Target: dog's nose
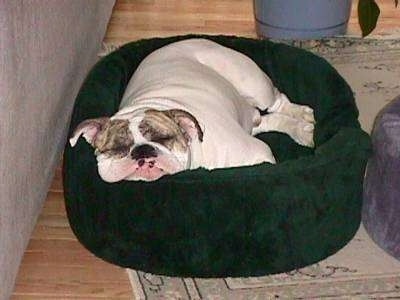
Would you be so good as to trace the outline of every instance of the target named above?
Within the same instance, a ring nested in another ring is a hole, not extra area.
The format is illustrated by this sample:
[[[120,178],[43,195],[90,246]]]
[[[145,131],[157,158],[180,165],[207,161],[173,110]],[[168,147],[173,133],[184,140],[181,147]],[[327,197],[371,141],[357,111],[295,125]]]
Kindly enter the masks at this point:
[[[146,158],[157,157],[157,153],[156,149],[152,146],[147,144],[143,144],[136,147],[132,150],[131,155],[132,159],[136,160]]]

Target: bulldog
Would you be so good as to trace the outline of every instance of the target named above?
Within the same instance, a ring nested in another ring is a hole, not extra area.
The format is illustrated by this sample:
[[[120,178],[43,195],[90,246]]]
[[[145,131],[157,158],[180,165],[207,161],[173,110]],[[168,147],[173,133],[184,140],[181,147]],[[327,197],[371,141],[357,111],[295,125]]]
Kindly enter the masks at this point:
[[[79,124],[70,139],[71,147],[75,146],[81,134],[95,150],[99,174],[104,181],[115,182],[122,180],[136,180],[153,181],[165,175],[201,167],[209,169],[259,164],[264,162],[277,163],[268,145],[253,136],[259,133],[271,131],[286,133],[300,145],[313,147],[314,114],[310,107],[294,104],[274,86],[269,77],[248,57],[236,51],[206,39],[189,39],[167,45],[153,52],[143,60],[130,80],[123,96],[119,111],[113,116],[86,120]],[[260,111],[266,110],[267,114],[261,116]]]

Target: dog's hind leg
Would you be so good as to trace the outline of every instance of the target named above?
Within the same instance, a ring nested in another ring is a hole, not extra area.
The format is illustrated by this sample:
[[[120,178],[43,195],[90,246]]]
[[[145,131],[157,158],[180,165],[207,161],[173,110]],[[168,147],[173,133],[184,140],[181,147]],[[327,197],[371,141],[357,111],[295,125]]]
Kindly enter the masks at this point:
[[[313,110],[308,107],[295,104],[290,102],[286,95],[282,93],[276,88],[271,80],[267,75],[254,61],[244,54],[205,39],[193,39],[176,43],[187,50],[183,53],[189,53],[194,56],[196,60],[212,69],[218,73],[232,84],[243,98],[251,105],[263,111],[268,109],[269,112],[279,112],[283,114],[309,122],[314,123]]]
[[[232,84],[245,101],[252,106],[257,108],[262,111],[268,110],[271,113],[280,113],[301,122],[315,123],[313,110],[310,107],[296,104],[290,102],[286,95],[282,93],[276,88],[271,80],[257,64],[247,56],[235,50],[225,47],[206,39],[189,39],[174,44],[174,47],[178,48],[183,55],[187,55],[194,58],[199,62],[213,70]]]
[[[310,147],[314,147],[313,135],[314,127],[313,123],[276,112],[272,113],[261,116],[261,120],[258,126],[253,128],[252,135],[255,135],[259,133],[266,132],[274,131],[288,134],[291,138],[299,144],[305,146]]]

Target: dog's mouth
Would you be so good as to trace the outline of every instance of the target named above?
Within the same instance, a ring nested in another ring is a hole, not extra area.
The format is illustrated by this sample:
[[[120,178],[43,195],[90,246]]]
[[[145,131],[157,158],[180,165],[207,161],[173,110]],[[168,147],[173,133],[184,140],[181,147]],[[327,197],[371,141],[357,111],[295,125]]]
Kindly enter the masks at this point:
[[[142,158],[135,161],[135,169],[133,173],[130,177],[131,178],[135,180],[140,180],[151,181],[156,180],[165,175],[169,173],[166,171],[164,166],[154,159],[150,158]]]
[[[154,181],[165,175],[172,174],[183,170],[184,166],[174,156],[168,155],[158,155],[155,157],[144,157],[133,159],[129,157],[125,157],[120,159],[108,159],[98,157],[98,161],[99,173],[103,180],[110,182],[116,182],[122,180],[132,180],[136,181],[140,180],[147,181]]]
[[[132,174],[126,179],[131,180],[137,180],[152,181],[156,180],[165,175],[175,173],[181,169],[177,161],[176,161],[170,157],[164,156],[157,156],[159,157],[140,158],[134,161],[134,169]]]

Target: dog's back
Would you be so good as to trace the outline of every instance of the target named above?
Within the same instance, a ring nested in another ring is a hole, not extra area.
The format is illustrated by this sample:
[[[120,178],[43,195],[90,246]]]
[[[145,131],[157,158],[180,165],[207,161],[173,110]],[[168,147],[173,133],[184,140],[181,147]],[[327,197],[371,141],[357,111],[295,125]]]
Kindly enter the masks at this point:
[[[199,39],[192,39],[175,43],[159,49],[152,53],[142,61],[129,83],[121,103],[121,107],[132,105],[145,107],[149,105],[158,109],[181,109],[186,110],[196,117],[204,132],[204,138],[198,159],[200,161],[191,167],[195,168],[201,166],[211,169],[221,167],[255,164],[264,161],[275,162],[269,149],[265,144],[250,135],[255,121],[259,114],[255,106],[252,88],[254,88],[254,77],[266,76],[260,71],[254,72],[254,63],[248,58],[234,51],[207,40]],[[273,93],[273,88],[264,84],[263,96],[267,93]],[[243,84],[249,81],[249,86],[245,90]]]

